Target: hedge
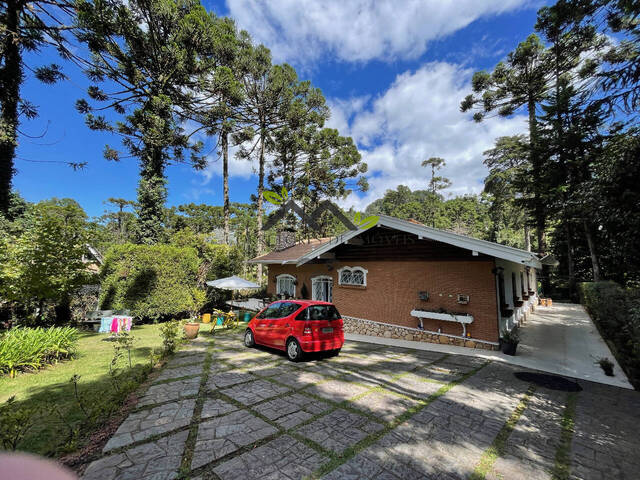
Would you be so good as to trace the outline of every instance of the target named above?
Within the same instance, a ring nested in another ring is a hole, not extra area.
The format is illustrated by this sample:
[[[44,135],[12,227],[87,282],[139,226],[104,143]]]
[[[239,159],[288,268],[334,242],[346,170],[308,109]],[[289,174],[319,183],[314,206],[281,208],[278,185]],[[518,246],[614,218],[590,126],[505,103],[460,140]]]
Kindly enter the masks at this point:
[[[635,288],[624,288],[613,282],[586,282],[579,285],[581,301],[596,324],[604,339],[614,346],[617,360],[626,373],[636,390],[640,390],[640,289]]]
[[[197,281],[200,261],[194,248],[165,245],[140,245],[126,244],[112,247],[106,254],[101,274],[102,284],[100,299],[100,308],[118,310],[129,309],[135,317],[145,320],[158,320],[176,316],[184,316],[198,311],[205,300],[205,292],[198,288]]]
[[[0,372],[4,374],[8,373],[13,377],[17,371],[36,370],[48,364],[55,363],[60,360],[70,358],[75,355],[78,341],[78,332],[75,328],[67,327],[61,327],[39,328],[13,328],[0,336]]]

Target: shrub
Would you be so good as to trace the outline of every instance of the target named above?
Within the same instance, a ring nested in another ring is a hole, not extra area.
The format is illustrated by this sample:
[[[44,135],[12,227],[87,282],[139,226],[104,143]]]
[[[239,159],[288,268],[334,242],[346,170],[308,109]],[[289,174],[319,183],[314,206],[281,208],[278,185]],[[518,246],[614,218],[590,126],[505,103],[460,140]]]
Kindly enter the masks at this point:
[[[33,408],[19,407],[15,404],[15,397],[11,396],[5,403],[0,406],[0,442],[3,448],[10,451],[15,451],[21,441],[34,424],[36,413]]]
[[[624,288],[614,282],[580,283],[580,293],[581,301],[597,326],[604,339],[613,345],[618,362],[625,371],[636,389],[640,389],[640,290],[631,288]]]
[[[163,339],[164,350],[166,354],[170,354],[174,352],[176,348],[181,337],[182,331],[182,323],[175,320],[163,323],[160,327],[160,333]]]
[[[39,328],[13,328],[0,337],[0,373],[8,373],[13,377],[17,371],[36,370],[45,365],[57,362],[62,359],[73,357],[76,352],[78,337],[78,332],[75,328],[67,327],[61,327]]]
[[[137,245],[127,244],[115,246],[107,252],[101,274],[102,282],[100,305],[102,309],[129,309],[134,316],[143,319],[157,320],[171,316],[181,316],[200,309],[204,296],[197,283],[199,260],[195,249],[187,247],[179,247],[172,245]]]

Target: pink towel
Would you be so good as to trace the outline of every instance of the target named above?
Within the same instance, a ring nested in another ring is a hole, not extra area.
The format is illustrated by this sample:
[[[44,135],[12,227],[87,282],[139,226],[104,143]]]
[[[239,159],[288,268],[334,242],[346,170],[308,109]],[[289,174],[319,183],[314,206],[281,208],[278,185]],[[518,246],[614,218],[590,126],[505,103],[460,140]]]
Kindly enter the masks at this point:
[[[110,331],[113,333],[117,333],[118,331],[118,321],[117,317],[113,317]]]

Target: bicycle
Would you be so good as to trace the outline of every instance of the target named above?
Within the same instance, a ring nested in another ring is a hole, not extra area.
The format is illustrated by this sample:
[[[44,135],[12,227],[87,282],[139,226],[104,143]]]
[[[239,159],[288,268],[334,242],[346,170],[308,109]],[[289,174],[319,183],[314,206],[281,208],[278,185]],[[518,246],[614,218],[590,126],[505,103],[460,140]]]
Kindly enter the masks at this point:
[[[225,328],[225,327],[229,329],[239,327],[239,319],[237,315],[232,311],[226,312],[217,309],[213,309],[213,312],[216,317],[223,317],[222,327]],[[214,322],[212,326],[212,334],[214,331],[216,322]]]

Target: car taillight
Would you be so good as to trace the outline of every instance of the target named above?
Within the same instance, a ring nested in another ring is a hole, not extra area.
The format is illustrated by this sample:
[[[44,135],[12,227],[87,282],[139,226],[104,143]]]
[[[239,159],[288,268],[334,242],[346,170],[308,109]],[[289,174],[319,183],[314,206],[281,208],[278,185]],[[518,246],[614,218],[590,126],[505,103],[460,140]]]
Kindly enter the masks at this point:
[[[303,335],[311,335],[312,331],[311,327],[305,327],[303,331]]]

